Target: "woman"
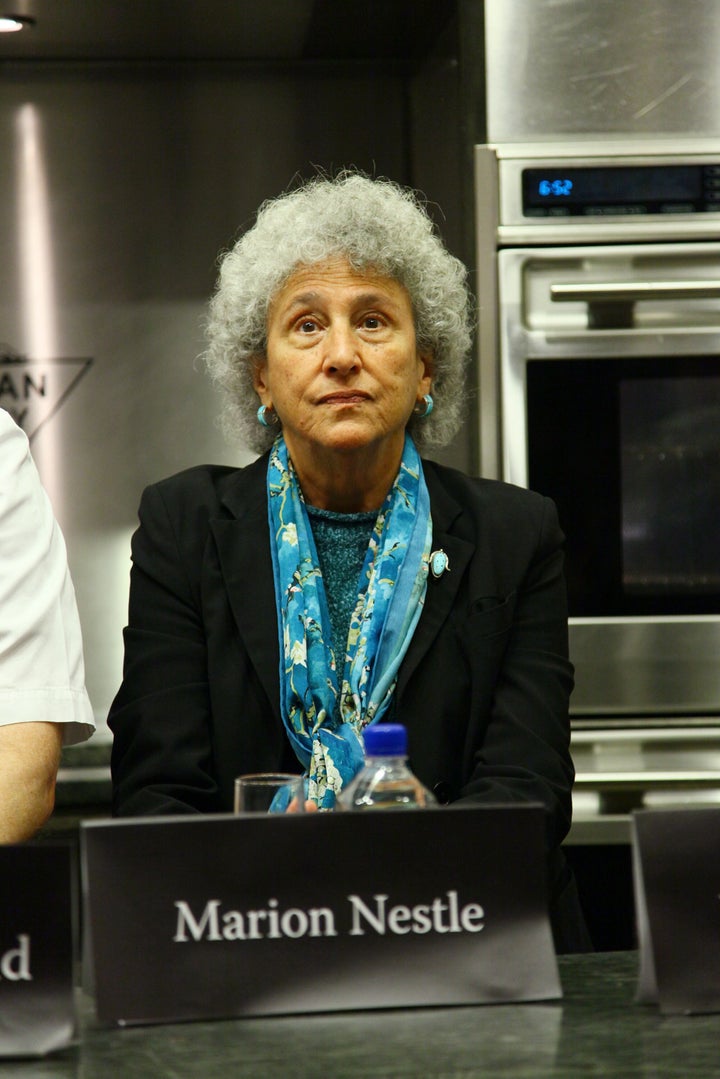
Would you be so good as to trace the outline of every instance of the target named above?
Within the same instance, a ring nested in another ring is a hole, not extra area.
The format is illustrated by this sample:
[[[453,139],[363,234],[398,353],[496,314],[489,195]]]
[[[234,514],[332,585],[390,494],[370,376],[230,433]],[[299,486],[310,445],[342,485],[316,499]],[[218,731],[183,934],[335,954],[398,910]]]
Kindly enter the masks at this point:
[[[413,194],[391,183],[346,173],[335,179],[318,179],[262,207],[254,225],[224,258],[209,318],[209,370],[228,393],[226,424],[264,456],[243,470],[202,465],[146,490],[135,537],[123,685],[112,707],[114,806],[116,814],[230,811],[235,775],[269,770],[305,770],[311,801],[326,809],[363,762],[360,732],[367,723],[392,718],[407,725],[412,768],[441,801],[542,802],[547,809],[547,842],[555,898],[569,880],[558,850],[570,822],[573,769],[569,753],[568,702],[571,686],[560,529],[551,503],[537,494],[499,483],[474,479],[420,458],[416,449],[448,442],[459,426],[464,364],[470,347],[470,317],[464,267],[445,250]]]

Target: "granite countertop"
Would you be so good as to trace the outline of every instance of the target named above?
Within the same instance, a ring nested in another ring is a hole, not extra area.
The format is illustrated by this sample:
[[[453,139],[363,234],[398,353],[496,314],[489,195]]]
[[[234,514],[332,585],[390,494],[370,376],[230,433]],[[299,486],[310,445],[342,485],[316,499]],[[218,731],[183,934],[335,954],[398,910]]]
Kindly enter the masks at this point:
[[[192,1023],[120,1029],[99,1028],[88,997],[81,998],[81,1043],[45,1061],[0,1063],[0,1079],[100,1079],[119,1074],[125,1079],[155,1079],[171,1075],[175,1079],[301,1079],[367,1077],[421,1079],[458,1079],[475,1076],[485,1079],[583,1079],[587,1076],[653,1079],[707,1079],[720,1071],[720,1016],[661,1017],[656,1008],[633,1004],[639,960],[635,952],[560,957],[559,964],[565,999],[558,1003],[422,1009]]]

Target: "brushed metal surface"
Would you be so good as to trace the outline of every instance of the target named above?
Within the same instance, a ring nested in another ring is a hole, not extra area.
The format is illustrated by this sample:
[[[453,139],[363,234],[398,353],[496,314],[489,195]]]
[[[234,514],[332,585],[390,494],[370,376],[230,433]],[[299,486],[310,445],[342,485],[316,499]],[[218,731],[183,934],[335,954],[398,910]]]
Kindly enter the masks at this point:
[[[568,133],[635,133],[720,134],[720,7],[715,0],[639,0],[633,4],[622,0],[485,0],[485,20],[487,81],[487,136],[489,141],[524,140]]]
[[[632,281],[559,283],[550,285],[550,299],[554,302],[614,302],[679,299],[720,299],[720,281],[693,280],[685,282],[653,281]]]
[[[614,716],[655,718],[659,717],[718,716],[720,708],[720,620],[720,615],[674,618],[570,619],[570,654],[576,668],[576,684],[571,700],[571,715],[579,720]]]

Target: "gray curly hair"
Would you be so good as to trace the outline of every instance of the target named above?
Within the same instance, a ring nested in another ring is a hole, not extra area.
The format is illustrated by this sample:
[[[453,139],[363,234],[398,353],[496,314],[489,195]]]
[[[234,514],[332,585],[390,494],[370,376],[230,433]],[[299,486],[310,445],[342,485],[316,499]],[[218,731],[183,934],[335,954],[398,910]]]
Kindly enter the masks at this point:
[[[254,363],[266,353],[268,312],[273,297],[299,265],[313,265],[340,255],[356,270],[372,269],[399,282],[406,288],[412,304],[418,349],[432,355],[434,411],[427,419],[413,414],[407,428],[420,449],[447,444],[457,431],[462,419],[464,372],[471,341],[471,303],[464,265],[446,250],[416,193],[386,179],[375,180],[355,172],[344,172],[335,177],[315,177],[297,189],[261,204],[255,223],[222,258],[217,286],[209,307],[205,361],[211,377],[226,392],[222,421],[226,435],[240,439],[259,453],[269,448],[278,430],[263,428],[257,421],[258,398],[253,385]]]

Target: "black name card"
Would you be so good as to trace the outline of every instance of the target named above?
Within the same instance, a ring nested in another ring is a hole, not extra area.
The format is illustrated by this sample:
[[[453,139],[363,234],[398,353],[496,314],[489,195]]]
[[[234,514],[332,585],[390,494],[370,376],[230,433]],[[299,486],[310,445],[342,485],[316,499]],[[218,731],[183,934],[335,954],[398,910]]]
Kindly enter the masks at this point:
[[[68,846],[0,846],[0,1057],[42,1056],[70,1044],[75,1036],[75,1014],[73,980],[73,897],[71,852]]]
[[[559,998],[561,992],[546,906],[542,810],[536,805],[358,813],[226,816],[84,823],[82,830],[83,865],[97,1012],[103,1022],[144,1022],[439,1004],[522,1001]]]
[[[637,1000],[642,1003],[657,1003],[664,1014],[720,1012],[720,808],[643,809],[633,814],[633,864],[640,959]]]

